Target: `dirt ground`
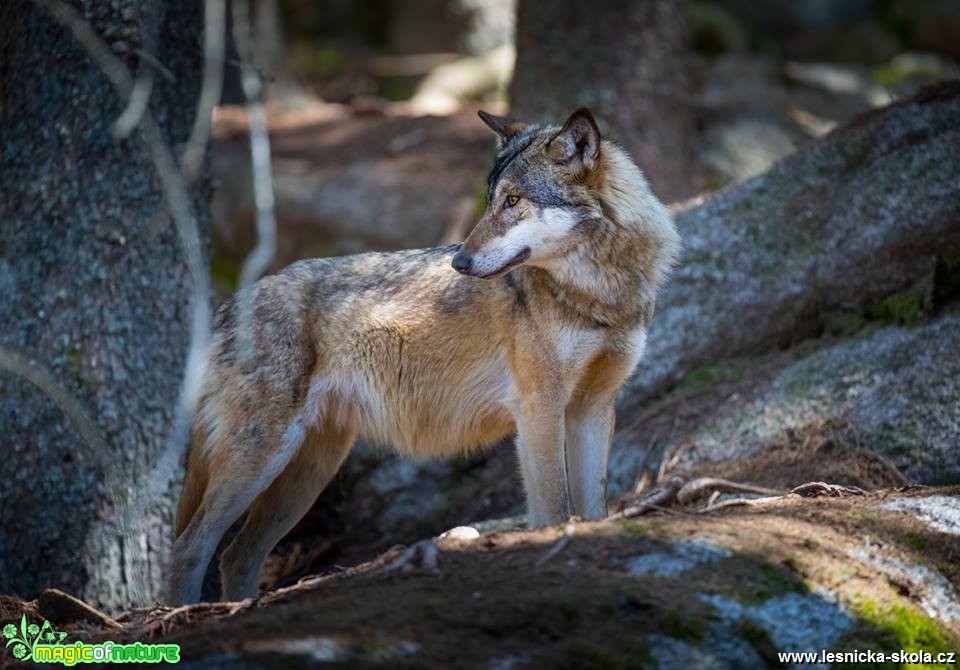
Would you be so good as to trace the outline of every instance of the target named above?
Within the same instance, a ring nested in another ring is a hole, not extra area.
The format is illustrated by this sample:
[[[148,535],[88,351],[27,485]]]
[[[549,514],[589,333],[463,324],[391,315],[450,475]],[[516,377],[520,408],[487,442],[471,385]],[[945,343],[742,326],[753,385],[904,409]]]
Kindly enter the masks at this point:
[[[809,595],[830,592],[823,607],[841,607],[853,620],[836,644],[838,648],[944,647],[960,651],[960,621],[939,622],[923,614],[931,586],[913,582],[859,556],[864,546],[907,564],[920,563],[960,588],[960,543],[957,536],[939,531],[916,516],[887,508],[894,501],[935,495],[959,500],[960,487],[877,491],[856,497],[810,499],[791,496],[760,506],[733,507],[703,514],[691,506],[666,508],[643,517],[566,525],[537,531],[489,532],[472,541],[437,539],[437,570],[414,560],[412,572],[395,569],[403,548],[395,548],[371,562],[303,579],[298,584],[240,603],[207,603],[173,610],[162,606],[119,616],[122,629],[108,630],[85,622],[62,623],[73,639],[178,643],[186,667],[290,667],[501,668],[666,667],[653,640],[668,639],[710,652],[725,616],[709,598],[718,597],[746,608],[786,594]],[[776,640],[744,618],[730,634],[745,639],[767,667],[778,667]],[[670,556],[679,547],[701,546],[697,542],[713,547],[706,562],[676,565],[667,561],[651,572],[636,568],[638,557]],[[24,609],[24,602],[0,601],[4,616]]]

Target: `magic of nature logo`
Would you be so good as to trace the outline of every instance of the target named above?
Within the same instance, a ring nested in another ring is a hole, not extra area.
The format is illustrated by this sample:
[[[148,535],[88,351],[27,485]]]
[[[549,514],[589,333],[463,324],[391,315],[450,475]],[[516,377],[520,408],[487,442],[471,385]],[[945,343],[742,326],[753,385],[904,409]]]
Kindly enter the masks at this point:
[[[42,624],[29,623],[25,613],[18,624],[8,623],[3,625],[2,632],[6,647],[17,660],[40,664],[51,663],[72,666],[78,663],[157,663],[161,662],[178,663],[180,659],[180,647],[176,644],[146,644],[138,642],[127,644],[120,644],[110,641],[93,644],[80,642],[66,643],[67,632],[57,631],[49,621],[44,620]]]

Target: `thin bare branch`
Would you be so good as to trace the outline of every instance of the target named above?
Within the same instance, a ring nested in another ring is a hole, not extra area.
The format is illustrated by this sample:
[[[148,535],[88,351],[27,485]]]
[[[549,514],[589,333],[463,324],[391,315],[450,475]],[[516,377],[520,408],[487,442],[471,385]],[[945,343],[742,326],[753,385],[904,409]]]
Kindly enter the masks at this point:
[[[172,72],[159,60],[153,54],[146,50],[138,48],[133,51],[139,57],[146,63],[148,64],[167,81],[171,83],[176,83],[176,78]]]
[[[154,73],[150,67],[141,68],[123,112],[117,119],[111,129],[111,135],[114,140],[121,140],[127,138],[140,124],[147,109],[154,82]]]
[[[240,275],[240,288],[248,287],[264,273],[273,259],[276,251],[276,230],[275,203],[270,160],[270,145],[266,115],[263,100],[263,85],[255,65],[255,54],[250,27],[249,1],[245,0],[235,0],[232,5],[233,11],[233,31],[234,39],[241,62],[241,82],[245,97],[251,148],[251,159],[256,210],[257,245],[244,262]],[[242,292],[238,312],[238,331],[240,335],[240,360],[251,360],[253,352],[252,324],[255,298],[254,292]]]
[[[211,131],[213,110],[220,100],[222,89],[224,65],[226,18],[225,0],[206,0],[205,8],[204,55],[205,63],[204,78],[193,126],[182,155],[182,168],[185,181],[190,185],[199,175]]]
[[[271,167],[270,144],[266,115],[263,100],[263,85],[255,65],[253,44],[250,29],[249,4],[248,0],[237,0],[233,3],[234,15],[234,38],[241,61],[241,81],[247,103],[248,125],[251,143],[251,158],[257,216],[258,244],[245,260],[240,277],[240,287],[248,286],[261,276],[272,261],[276,248],[276,231],[275,202]]]

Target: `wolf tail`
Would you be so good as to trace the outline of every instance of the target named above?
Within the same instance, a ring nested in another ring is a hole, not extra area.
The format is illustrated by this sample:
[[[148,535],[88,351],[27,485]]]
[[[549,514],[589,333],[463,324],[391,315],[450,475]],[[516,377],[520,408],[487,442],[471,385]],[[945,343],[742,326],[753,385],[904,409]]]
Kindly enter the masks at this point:
[[[198,509],[208,485],[209,479],[209,463],[203,447],[206,437],[197,420],[196,421],[193,429],[189,447],[186,472],[182,491],[177,510],[175,524],[175,537],[179,537],[188,525]]]

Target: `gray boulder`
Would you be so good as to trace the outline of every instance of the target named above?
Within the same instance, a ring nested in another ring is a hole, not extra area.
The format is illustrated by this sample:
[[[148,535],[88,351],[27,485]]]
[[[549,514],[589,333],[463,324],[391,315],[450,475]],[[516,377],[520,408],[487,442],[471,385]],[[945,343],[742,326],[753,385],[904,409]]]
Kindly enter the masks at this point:
[[[686,248],[679,268],[660,299],[643,361],[625,396],[629,407],[663,393],[703,364],[783,348],[822,333],[829,324],[868,312],[886,313],[896,319],[908,320],[928,302],[938,261],[949,263],[960,257],[960,81],[929,88],[915,97],[863,115],[812,146],[777,163],[770,170],[738,186],[684,207],[676,217]]]

